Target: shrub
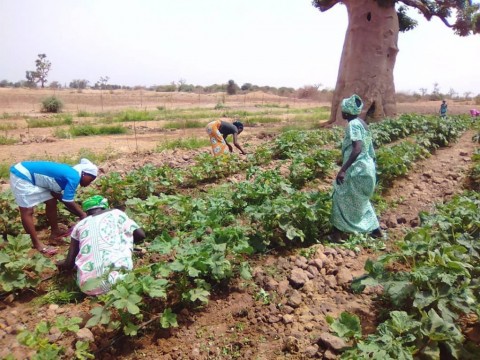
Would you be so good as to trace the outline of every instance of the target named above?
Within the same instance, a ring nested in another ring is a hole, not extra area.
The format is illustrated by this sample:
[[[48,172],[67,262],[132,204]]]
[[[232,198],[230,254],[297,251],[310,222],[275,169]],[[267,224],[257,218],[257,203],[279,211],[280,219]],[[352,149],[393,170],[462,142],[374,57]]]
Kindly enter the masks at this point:
[[[208,146],[210,143],[208,139],[192,138],[188,138],[184,139],[178,139],[158,144],[155,150],[156,152],[160,152],[167,149],[196,149]]]
[[[14,144],[18,141],[16,139],[3,136],[0,136],[0,145],[9,145]]]
[[[63,103],[60,99],[55,96],[51,96],[46,98],[42,101],[42,107],[43,105],[42,111],[47,112],[57,113],[60,112],[63,107]]]

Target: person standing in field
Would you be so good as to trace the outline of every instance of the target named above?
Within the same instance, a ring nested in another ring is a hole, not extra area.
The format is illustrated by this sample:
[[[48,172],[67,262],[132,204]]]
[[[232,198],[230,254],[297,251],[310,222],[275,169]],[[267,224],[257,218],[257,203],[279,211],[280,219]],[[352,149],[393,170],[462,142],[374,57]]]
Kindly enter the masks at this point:
[[[342,110],[342,117],[349,122],[345,129],[345,134],[342,144],[342,166],[337,175],[333,185],[333,199],[331,219],[334,228],[332,241],[341,242],[342,233],[367,233],[374,237],[382,237],[378,220],[370,200],[373,195],[376,183],[375,155],[371,134],[366,123],[357,116],[362,112],[363,103],[360,97],[355,94],[348,98],[344,98],[341,104]]]
[[[87,159],[81,159],[80,163],[72,167],[66,164],[44,161],[23,161],[10,167],[10,185],[20,212],[22,224],[25,230],[30,236],[34,248],[44,254],[51,255],[56,253],[57,249],[45,246],[40,240],[35,229],[34,218],[34,207],[42,202],[46,204],[46,217],[51,230],[50,240],[52,240],[66,235],[59,228],[57,218],[57,201],[61,201],[70,212],[82,219],[86,217],[80,206],[73,201],[78,186],[86,187],[97,177],[99,168]]]
[[[229,152],[233,152],[233,148],[227,141],[228,135],[232,135],[234,145],[239,149],[241,154],[245,155],[246,153],[241,146],[238,141],[238,137],[242,132],[244,127],[242,123],[238,120],[231,123],[221,120],[216,120],[207,124],[206,131],[210,138],[210,142],[212,147],[212,151],[214,156],[218,156],[222,154],[226,154]]]
[[[445,118],[446,118],[448,107],[447,102],[446,104],[446,100],[443,100],[441,105],[440,106],[440,117]]]
[[[99,295],[108,292],[114,283],[124,278],[127,272],[133,270],[133,262],[132,258],[133,244],[145,239],[145,233],[136,222],[131,219],[122,211],[118,209],[109,209],[108,200],[100,195],[96,195],[86,199],[81,206],[88,216],[76,224],[72,232],[70,246],[65,260],[57,262],[57,266],[60,271],[71,270],[75,267],[77,268],[77,283],[82,292],[88,295]]]

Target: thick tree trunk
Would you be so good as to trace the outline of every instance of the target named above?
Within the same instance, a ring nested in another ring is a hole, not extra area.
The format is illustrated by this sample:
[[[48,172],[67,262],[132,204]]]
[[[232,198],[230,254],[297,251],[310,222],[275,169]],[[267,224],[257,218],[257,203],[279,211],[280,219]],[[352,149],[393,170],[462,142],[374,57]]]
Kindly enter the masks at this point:
[[[331,111],[331,116],[327,124],[344,126],[346,121],[342,120],[340,104],[343,98],[349,97],[354,93],[358,94],[364,101],[364,106],[361,117],[370,121],[377,121],[386,116],[394,116],[396,112],[395,90],[393,72],[398,51],[397,43],[399,30],[398,18],[394,6],[381,8],[375,0],[351,0],[342,2],[347,6],[349,22],[346,34]]]

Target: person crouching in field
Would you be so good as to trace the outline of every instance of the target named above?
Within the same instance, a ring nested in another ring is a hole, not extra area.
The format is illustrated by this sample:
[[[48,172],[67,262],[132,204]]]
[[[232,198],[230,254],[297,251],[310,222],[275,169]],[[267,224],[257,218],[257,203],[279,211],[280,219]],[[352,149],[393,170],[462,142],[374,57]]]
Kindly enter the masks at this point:
[[[145,238],[145,233],[136,222],[131,219],[122,211],[118,209],[109,209],[108,200],[100,195],[95,195],[85,200],[81,206],[88,216],[75,226],[71,235],[71,241],[66,260],[57,262],[57,266],[60,271],[71,270],[76,266],[77,270],[77,283],[82,292],[88,295],[99,295],[108,292],[115,282],[124,278],[127,272],[133,269],[132,255],[134,242],[139,242]]]
[[[33,214],[35,206],[43,202],[46,204],[46,216],[51,229],[50,240],[66,235],[60,231],[57,220],[57,199],[66,205],[68,210],[81,219],[86,216],[79,205],[74,202],[74,197],[78,186],[86,187],[98,176],[98,167],[87,159],[81,159],[80,163],[74,166],[59,163],[44,161],[27,161],[18,163],[10,168],[10,185],[20,212],[22,224],[25,230],[30,236],[34,248],[44,254],[51,255],[56,253],[57,249],[45,246],[39,239],[35,227]]]
[[[363,107],[363,103],[360,97],[355,94],[343,100],[341,104],[343,118],[348,121],[342,146],[343,165],[337,175],[333,185],[333,199],[331,220],[334,228],[333,241],[337,242],[341,241],[341,233],[369,233],[375,237],[382,237],[378,220],[370,200],[373,195],[376,182],[375,155],[371,134],[366,123],[358,117]]]
[[[232,123],[220,120],[216,120],[207,124],[206,131],[210,138],[210,141],[212,148],[213,155],[216,156],[223,154],[227,154],[229,152],[233,152],[233,148],[227,141],[227,136],[232,134],[234,146],[239,149],[241,154],[245,155],[246,153],[238,142],[238,136],[242,133],[243,129],[243,125],[240,121],[236,121]]]

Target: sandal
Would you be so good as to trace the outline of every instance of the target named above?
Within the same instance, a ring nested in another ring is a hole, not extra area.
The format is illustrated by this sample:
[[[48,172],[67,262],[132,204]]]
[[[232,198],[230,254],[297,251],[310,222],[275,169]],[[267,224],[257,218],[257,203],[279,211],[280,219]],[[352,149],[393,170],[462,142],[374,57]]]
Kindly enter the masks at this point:
[[[58,250],[58,249],[51,247],[44,247],[38,251],[44,255],[48,255],[51,256],[57,254]]]

